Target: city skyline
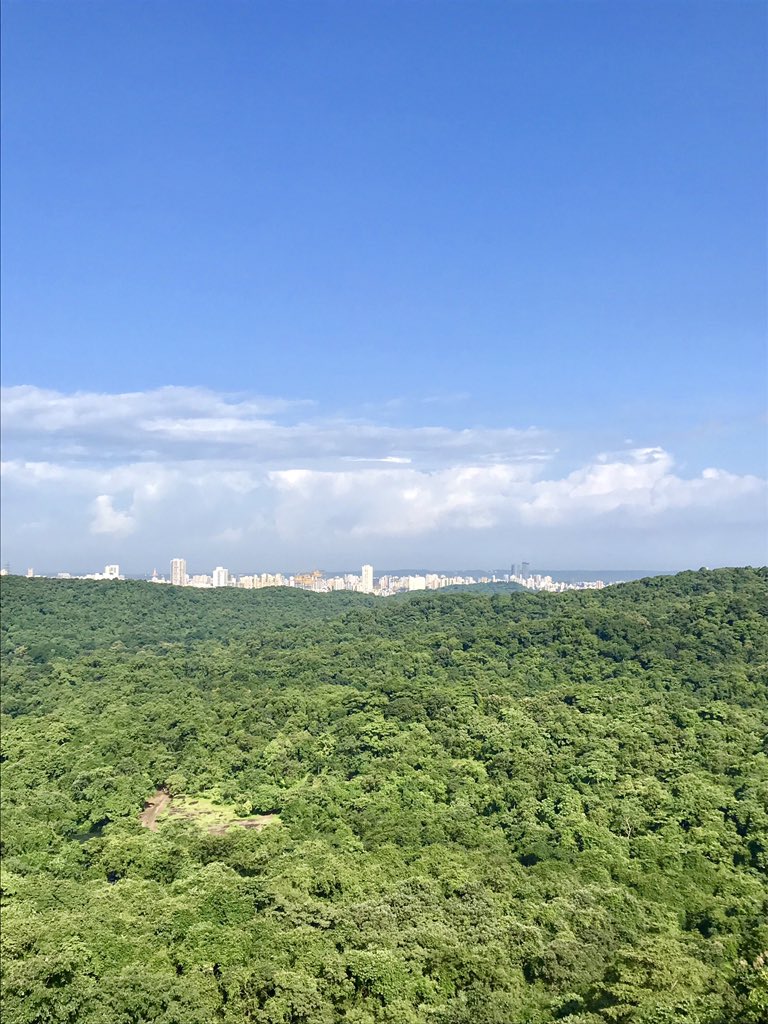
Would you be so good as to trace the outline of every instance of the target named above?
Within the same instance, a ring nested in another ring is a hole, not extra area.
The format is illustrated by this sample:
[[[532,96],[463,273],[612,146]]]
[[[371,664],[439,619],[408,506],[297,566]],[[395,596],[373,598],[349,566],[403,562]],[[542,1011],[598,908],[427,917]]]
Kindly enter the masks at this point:
[[[444,573],[455,574],[467,573],[527,575],[543,572],[560,574],[563,578],[582,573],[585,579],[602,573],[613,578],[637,578],[641,576],[664,575],[701,568],[728,568],[709,564],[673,568],[661,565],[609,566],[560,565],[547,558],[533,563],[526,559],[495,558],[482,562],[461,559],[440,563],[418,558],[408,563],[387,563],[382,567],[365,563],[356,567],[349,557],[321,568],[318,560],[299,563],[295,559],[282,562],[247,555],[239,556],[227,566],[210,565],[211,561],[197,556],[190,559],[183,557],[163,558],[127,566],[120,577],[138,580],[159,577],[169,583],[203,574],[212,577],[220,570],[234,576],[254,571],[253,564],[259,564],[258,572],[287,577],[344,575],[353,572],[370,570],[370,574]],[[88,578],[96,571],[91,567],[67,563],[66,559],[58,558],[54,564],[38,563],[35,568],[26,563],[0,562],[2,575],[31,575],[53,578],[64,576],[75,578]],[[107,569],[116,569],[122,562],[107,563]]]
[[[367,581],[383,575],[432,574],[465,575],[469,573],[501,578],[505,575],[523,578],[540,574],[554,574],[556,578],[596,578],[602,574],[614,582],[656,575],[670,575],[687,569],[674,570],[659,566],[608,568],[575,566],[554,568],[547,562],[532,565],[529,561],[487,562],[484,567],[468,562],[439,564],[417,561],[407,565],[387,565],[375,568],[368,563],[356,568],[349,562],[326,568],[312,568],[273,564],[253,570],[254,558],[245,558],[234,563],[234,568],[218,565],[211,568],[199,559],[171,558],[168,569],[158,567],[167,564],[161,561],[149,568],[125,567],[115,562],[107,564],[103,571],[82,566],[62,565],[61,560],[54,566],[25,566],[4,562],[0,568],[0,574],[48,578],[112,578],[159,581],[183,586],[182,580],[219,578],[218,586],[227,586],[243,574],[302,579],[344,576],[359,572],[361,581],[368,569]],[[695,568],[713,569],[717,567],[706,565]]]
[[[270,587],[285,587],[325,594],[341,591],[351,591],[370,596],[389,596],[404,592],[412,592],[488,584],[499,585],[512,583],[529,590],[559,593],[569,590],[600,589],[620,580],[587,579],[565,580],[540,572],[531,572],[528,562],[521,563],[519,574],[513,564],[508,573],[467,574],[435,571],[395,572],[388,570],[375,575],[372,564],[364,564],[358,573],[337,574],[318,570],[293,574],[263,572],[246,574],[233,573],[226,567],[218,566],[210,573],[189,574],[185,558],[172,558],[170,564],[170,571],[167,577],[154,569],[151,575],[143,578],[143,582],[184,588],[213,590],[226,589],[241,589],[252,590]],[[36,573],[32,566],[24,573],[27,579],[44,578],[59,580],[125,581],[127,577],[121,573],[119,564],[107,564],[103,571],[77,575],[67,572],[52,574]],[[8,575],[8,568],[2,568],[0,575]]]

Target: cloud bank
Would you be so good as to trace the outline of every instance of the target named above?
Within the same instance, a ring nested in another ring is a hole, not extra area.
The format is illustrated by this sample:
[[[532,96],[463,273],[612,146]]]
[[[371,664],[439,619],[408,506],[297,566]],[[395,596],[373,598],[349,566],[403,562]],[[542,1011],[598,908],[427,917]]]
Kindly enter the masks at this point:
[[[179,554],[202,567],[227,558],[234,568],[296,568],[303,564],[354,565],[363,558],[391,565],[498,565],[527,556],[542,564],[658,567],[761,560],[767,489],[764,478],[713,467],[685,474],[665,447],[630,448],[617,453],[602,453],[568,466],[560,438],[546,429],[517,424],[501,428],[389,425],[368,419],[324,415],[309,402],[218,394],[204,389],[172,387],[128,394],[63,393],[26,386],[3,390],[3,557],[35,564],[42,570],[76,569],[119,558],[136,573]]]

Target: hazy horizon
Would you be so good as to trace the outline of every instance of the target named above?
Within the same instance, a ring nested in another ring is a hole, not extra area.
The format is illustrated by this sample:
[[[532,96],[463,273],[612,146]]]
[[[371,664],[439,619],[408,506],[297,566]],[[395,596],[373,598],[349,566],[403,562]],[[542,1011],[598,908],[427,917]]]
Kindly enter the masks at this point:
[[[709,570],[741,568],[761,568],[761,566],[685,566],[674,568],[554,568],[531,565],[527,575],[551,576],[554,580],[569,582],[591,581],[602,578],[605,582],[629,581],[654,576],[675,575],[682,572],[696,571],[702,568]],[[6,563],[2,566],[12,575],[24,576],[28,568],[33,568],[36,576],[53,578],[59,573],[68,573],[75,577],[102,572],[106,564],[118,564],[121,576],[131,580],[150,580],[155,570],[159,577],[170,578],[169,565],[156,565],[143,570],[106,561],[103,565],[67,567],[63,568],[15,566]],[[427,573],[442,575],[502,576],[509,573],[510,566],[423,565],[415,564],[403,566],[374,566],[374,577],[415,575]],[[284,565],[256,566],[234,563],[224,566],[235,576],[259,574],[263,572],[272,575],[281,574],[287,577],[317,569],[326,577],[360,573],[361,566],[333,566],[329,568],[306,565],[288,566]],[[187,562],[187,575],[201,574],[210,576],[216,566]]]

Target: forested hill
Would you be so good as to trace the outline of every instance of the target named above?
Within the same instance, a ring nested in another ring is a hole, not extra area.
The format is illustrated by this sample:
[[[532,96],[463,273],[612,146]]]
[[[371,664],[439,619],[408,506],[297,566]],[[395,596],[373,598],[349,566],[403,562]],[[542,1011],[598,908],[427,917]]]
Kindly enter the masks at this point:
[[[733,569],[654,578],[597,591],[547,594],[421,593],[400,601],[288,592],[201,593],[142,584],[3,579],[3,1024],[216,1024],[763,1024],[768,1018],[768,693],[768,571]],[[153,794],[168,808],[144,828],[138,817]]]
[[[445,592],[494,593],[526,592],[526,588],[520,584],[512,582],[487,582],[485,583],[463,584],[455,584],[442,588],[441,592]]]
[[[338,616],[343,610],[370,602],[374,599],[345,591],[324,595],[278,587],[253,590],[218,588],[208,591],[135,581],[54,580],[8,576],[2,579],[2,651],[4,655],[24,645],[33,661],[44,661],[53,656],[78,653],[118,642],[131,650],[160,644],[229,639],[266,627],[272,628]]]

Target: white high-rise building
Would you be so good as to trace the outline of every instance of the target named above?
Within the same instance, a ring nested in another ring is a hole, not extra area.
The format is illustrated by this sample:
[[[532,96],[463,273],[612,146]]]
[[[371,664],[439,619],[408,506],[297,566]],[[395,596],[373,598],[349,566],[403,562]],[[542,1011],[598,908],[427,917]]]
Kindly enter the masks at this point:
[[[409,576],[407,579],[407,587],[408,591],[426,590],[427,581],[425,576]]]
[[[186,560],[182,558],[176,558],[171,560],[171,573],[170,580],[171,584],[178,586],[183,586],[187,585],[187,569]]]
[[[360,588],[362,592],[368,594],[373,593],[373,566],[368,564],[362,566],[361,575],[361,584]]]
[[[119,565],[115,564],[111,565],[106,565],[104,571],[103,575],[105,579],[120,579],[120,574]]]
[[[213,587],[227,587],[229,584],[229,570],[221,566],[214,568],[213,575]]]

